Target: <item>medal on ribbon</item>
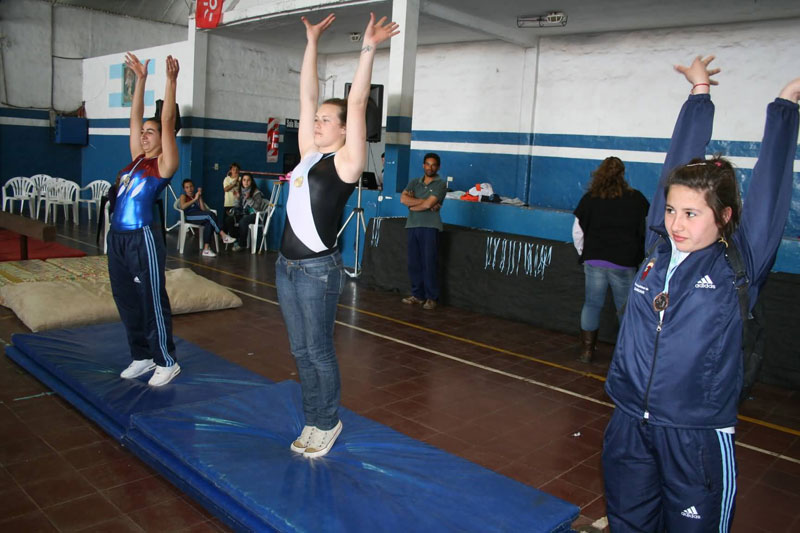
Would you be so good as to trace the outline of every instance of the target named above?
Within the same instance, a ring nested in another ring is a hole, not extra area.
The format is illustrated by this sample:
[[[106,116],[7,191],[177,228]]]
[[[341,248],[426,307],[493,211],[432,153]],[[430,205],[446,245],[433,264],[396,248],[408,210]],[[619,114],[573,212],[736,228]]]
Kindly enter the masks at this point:
[[[299,176],[294,179],[294,186],[298,188],[302,186],[303,182],[303,176]]]
[[[653,307],[655,311],[659,312],[663,311],[668,307],[669,303],[669,295],[665,292],[661,292],[654,298],[653,303]]]

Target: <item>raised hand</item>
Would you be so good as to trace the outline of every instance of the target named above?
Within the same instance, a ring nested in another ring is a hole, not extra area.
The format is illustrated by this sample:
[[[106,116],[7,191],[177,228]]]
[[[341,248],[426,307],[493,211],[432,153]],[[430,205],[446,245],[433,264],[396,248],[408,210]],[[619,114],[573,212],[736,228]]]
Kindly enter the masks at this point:
[[[782,98],[789,100],[793,102],[798,102],[800,99],[800,78],[796,78],[790,82],[784,87],[779,96]]]
[[[674,69],[684,75],[688,81],[692,84],[694,89],[698,85],[709,84],[704,86],[706,90],[697,92],[708,92],[707,90],[710,85],[719,85],[716,80],[711,79],[711,76],[715,75],[722,70],[718,68],[709,69],[708,65],[715,59],[715,56],[711,55],[705,57],[697,56],[690,66],[675,65]]]
[[[370,13],[370,19],[365,30],[363,41],[365,47],[369,46],[374,47],[396,35],[399,34],[399,25],[394,22],[386,23],[387,17],[382,17],[376,24],[374,13]]]
[[[317,24],[311,24],[305,16],[301,17],[301,19],[306,28],[307,41],[311,42],[316,42],[324,31],[332,24],[335,19],[335,15],[330,13],[327,17]]]
[[[168,80],[176,81],[178,76],[179,70],[179,64],[178,60],[174,58],[170,55],[168,55],[166,61],[166,71]]]
[[[132,52],[128,52],[125,57],[125,63],[127,67],[133,70],[137,77],[137,79],[145,79],[147,76],[147,68],[149,64],[150,60],[148,59],[143,65],[140,61]]]

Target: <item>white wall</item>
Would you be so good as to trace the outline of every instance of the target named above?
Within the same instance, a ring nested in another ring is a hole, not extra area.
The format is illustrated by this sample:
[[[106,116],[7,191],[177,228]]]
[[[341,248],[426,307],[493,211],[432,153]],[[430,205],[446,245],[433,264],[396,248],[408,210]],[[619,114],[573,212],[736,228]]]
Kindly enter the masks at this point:
[[[16,106],[72,111],[81,105],[82,59],[112,53],[123,53],[127,50],[153,46],[186,39],[186,27],[117,16],[90,10],[60,5],[55,5],[43,0],[3,0],[0,4],[0,32],[2,36],[4,81],[9,95],[2,95],[6,103]],[[76,59],[53,58],[51,75],[51,35],[52,39],[52,55]],[[55,82],[51,105],[51,78]]]
[[[418,47],[416,62],[413,125],[414,130],[477,131],[517,131],[519,124],[519,109],[522,104],[525,49],[497,41],[482,42]],[[342,96],[344,83],[351,81],[359,58],[355,53],[331,55],[327,57],[324,75],[336,81],[336,96]],[[386,84],[389,76],[388,51],[380,50],[376,56],[371,83]],[[384,124],[386,106],[384,101]]]
[[[496,41],[428,46],[418,48],[413,121],[413,130],[552,133],[660,137],[669,137],[679,104],[688,93],[689,85],[671,70],[674,63],[688,64],[697,53],[718,55],[714,65],[724,69],[712,94],[718,109],[714,137],[729,140],[760,140],[764,107],[790,78],[800,76],[800,63],[796,51],[800,45],[800,19],[781,21],[665,30],[612,33],[542,38],[539,46],[534,129],[519,114],[534,96],[527,84],[525,49]],[[340,54],[327,57],[325,76],[332,76],[338,87],[351,80],[357,59],[356,54]],[[388,78],[388,53],[377,54],[372,82],[385,84]],[[537,67],[529,58],[528,69]]]
[[[116,53],[83,60],[83,81],[82,92],[86,105],[86,114],[89,119],[126,118],[130,117],[130,107],[110,106],[109,94],[121,92],[121,79],[111,78],[110,73],[112,67],[124,64],[124,53]],[[153,73],[148,76],[146,83],[146,91],[154,91],[153,101],[163,98],[166,81],[165,72],[165,65],[167,54],[178,59],[180,66],[176,97],[182,116],[192,115],[193,52],[189,41],[174,43],[133,51],[143,64],[150,58]],[[144,117],[151,117],[155,111],[155,105],[145,105]]]
[[[679,107],[691,88],[683,76],[671,70],[674,63],[689,64],[697,54],[714,54],[718,58],[711,64],[723,70],[715,78],[721,84],[711,90],[717,108],[714,139],[761,141],[765,105],[776,96],[787,81],[800,75],[800,61],[796,52],[800,44],[800,19],[743,25],[725,25],[654,31],[624,32],[585,36],[554,37],[541,40],[535,127],[536,133],[554,133],[654,137],[669,137]]]
[[[279,118],[282,123],[285,118],[299,118],[299,104],[298,95],[299,75],[303,51],[289,48],[263,47],[247,42],[210,34],[208,45],[206,109],[206,117],[224,119],[259,122],[266,122],[269,117]]]

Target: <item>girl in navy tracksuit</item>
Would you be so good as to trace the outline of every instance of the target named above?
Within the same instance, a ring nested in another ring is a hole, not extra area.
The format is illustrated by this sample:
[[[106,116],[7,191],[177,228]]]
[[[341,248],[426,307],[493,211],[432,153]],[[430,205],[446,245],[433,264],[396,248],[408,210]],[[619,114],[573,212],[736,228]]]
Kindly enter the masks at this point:
[[[742,385],[742,321],[732,268],[724,254],[728,242],[736,245],[746,266],[751,307],[774,260],[790,205],[793,161],[797,147],[800,77],[787,85],[776,100],[768,106],[764,137],[743,210],[733,169],[725,158],[702,159],[711,136],[714,108],[709,95],[711,77],[720,70],[707,68],[713,57],[697,58],[690,67],[676,67],[694,87],[678,118],[661,178],[650,209],[645,250],[653,249],[634,278],[605,388],[617,407],[605,432],[603,464],[609,525],[612,531],[729,531],[736,492],[736,470],[733,446],[739,393]]]

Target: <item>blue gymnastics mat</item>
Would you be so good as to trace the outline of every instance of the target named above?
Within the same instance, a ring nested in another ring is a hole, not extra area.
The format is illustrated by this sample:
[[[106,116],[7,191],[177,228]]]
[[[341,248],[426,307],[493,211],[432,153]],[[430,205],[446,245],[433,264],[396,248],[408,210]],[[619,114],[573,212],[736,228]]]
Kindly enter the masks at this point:
[[[288,446],[303,426],[300,386],[292,381],[275,384],[190,343],[176,339],[182,373],[163,389],[148,388],[145,377],[130,381],[120,379],[117,373],[129,363],[125,332],[119,323],[77,329],[14,335],[5,353],[105,428],[144,460],[238,531],[301,531],[305,532],[418,531],[567,531],[578,514],[578,507],[404,435],[345,409],[340,409],[344,431],[327,457],[309,460],[291,452]]]

